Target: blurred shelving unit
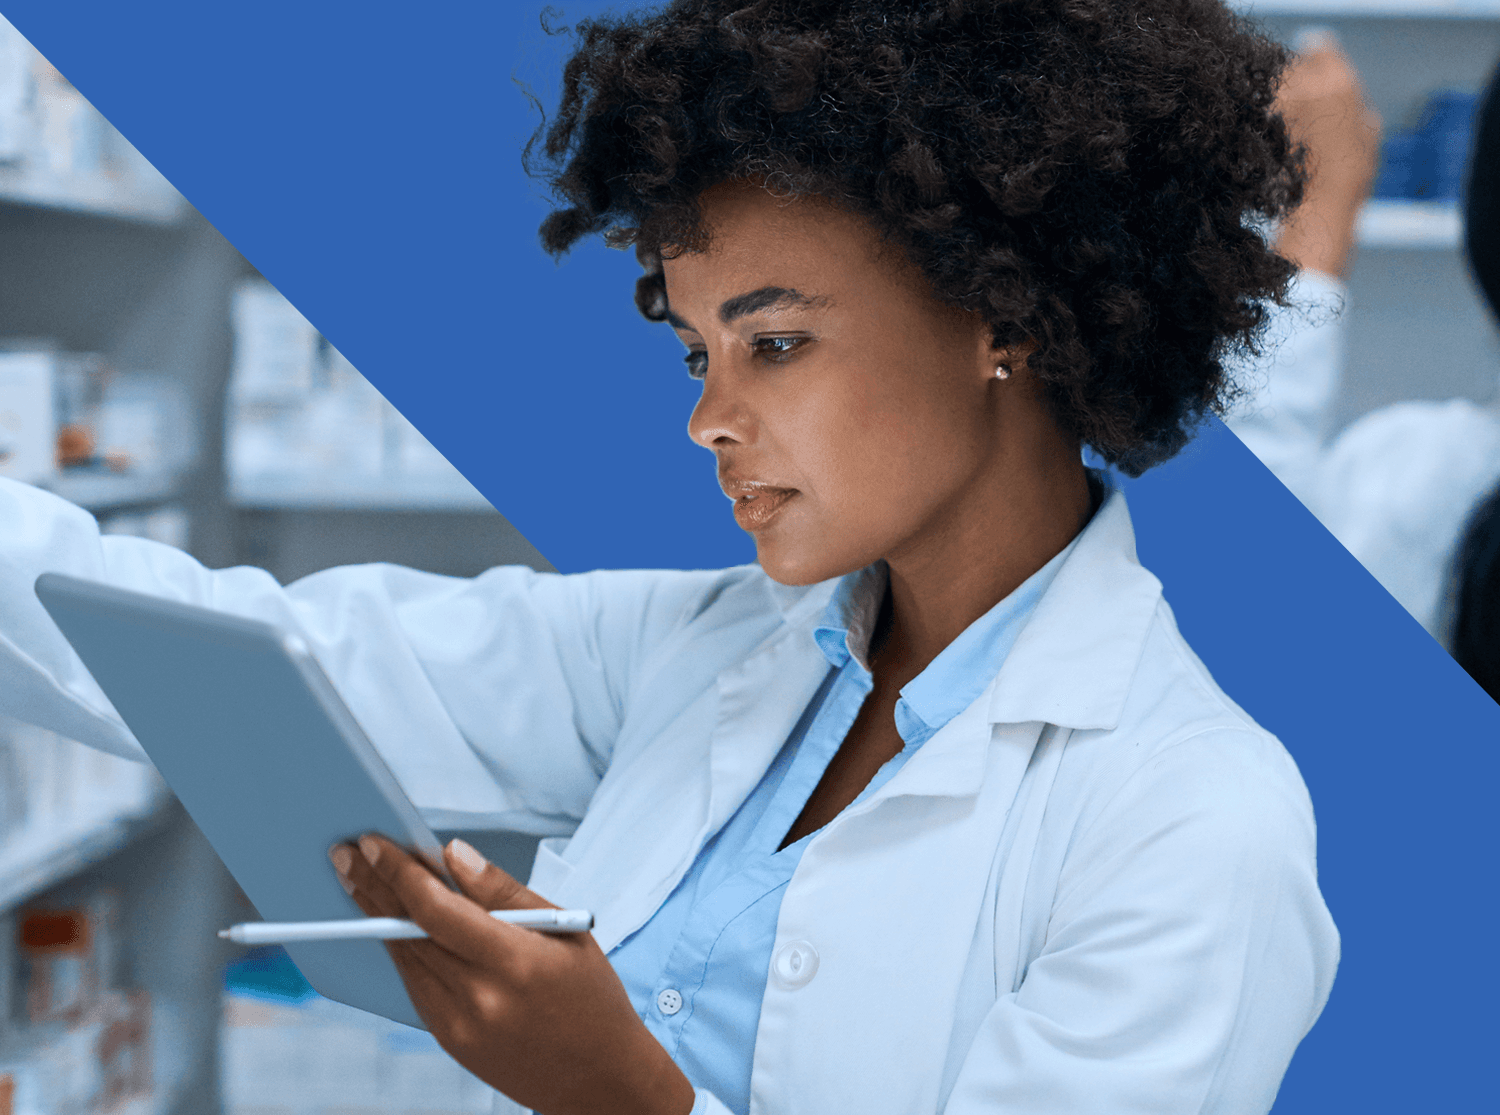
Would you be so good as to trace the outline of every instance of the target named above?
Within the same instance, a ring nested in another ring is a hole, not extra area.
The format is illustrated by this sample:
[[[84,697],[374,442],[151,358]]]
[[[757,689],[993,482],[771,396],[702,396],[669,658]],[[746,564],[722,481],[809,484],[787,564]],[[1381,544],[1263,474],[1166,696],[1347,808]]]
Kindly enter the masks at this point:
[[[75,876],[119,850],[163,821],[171,795],[158,784],[146,795],[123,799],[104,797],[79,803],[74,812],[59,823],[31,826],[11,835],[0,848],[0,908],[14,907]]]
[[[278,291],[254,272],[247,272],[232,294],[234,354],[225,407],[225,495],[237,518],[239,546],[235,560],[264,567],[284,582],[335,565],[385,561],[452,575],[473,575],[497,564],[524,564],[543,570],[551,568],[490,504]]]
[[[1444,202],[1372,200],[1364,206],[1356,229],[1360,246],[1371,248],[1395,248],[1419,250],[1450,251],[1460,249],[1463,231],[1462,214],[1456,204]]]
[[[1500,386],[1500,337],[1471,279],[1464,257],[1461,210],[1455,202],[1376,199],[1366,204],[1357,227],[1359,245],[1348,280],[1347,339],[1344,381],[1334,419],[1335,431],[1368,411],[1406,399],[1466,397],[1482,403],[1492,400]],[[1314,26],[1332,31],[1353,63],[1388,136],[1413,126],[1429,95],[1441,90],[1480,91],[1500,63],[1500,0],[1230,0],[1236,7],[1281,41],[1292,44],[1302,30]]]
[[[171,388],[186,426],[167,425],[185,459],[160,468],[114,458],[99,445],[89,465],[58,470],[38,483],[95,515],[106,533],[144,534],[186,549],[210,568],[254,562],[286,581],[331,565],[384,559],[443,573],[470,574],[507,561],[551,568],[507,522],[346,364],[338,370],[353,394],[378,403],[375,463],[340,469],[271,454],[271,468],[231,469],[227,448],[240,418],[231,396],[232,373],[247,344],[235,301],[246,287],[271,290],[250,265],[0,17],[0,349],[92,355],[118,377],[154,377]],[[241,951],[217,939],[215,929],[255,916],[192,821],[149,769],[105,756],[35,728],[0,722],[0,1074],[19,1064],[37,1088],[56,1088],[93,1049],[79,1045],[81,1029],[32,1020],[16,979],[16,928],[28,910],[74,908],[105,890],[122,900],[120,978],[149,994],[151,1092],[109,1109],[124,1115],[213,1115],[237,1100],[220,1089],[225,964]],[[66,757],[67,770],[108,768],[123,779],[112,792],[79,792],[57,804],[58,784],[73,775],[48,771],[39,758],[51,748]],[[332,351],[292,310],[321,357]],[[348,428],[337,417],[305,440]],[[17,1115],[51,1115],[54,1099]],[[322,1031],[303,1029],[297,1040],[316,1045]]]
[[[436,513],[488,513],[494,511],[488,500],[455,470],[451,473],[417,477],[339,476],[310,477],[301,473],[269,473],[231,479],[228,492],[230,502],[245,510],[274,511],[428,511]]]
[[[182,479],[174,475],[120,475],[103,472],[67,471],[46,485],[49,490],[73,503],[98,514],[138,508],[154,507],[169,503],[178,496],[182,488]]]
[[[190,471],[67,469],[44,481],[45,486],[97,515],[105,529],[129,534],[144,521],[184,523],[182,542],[209,561],[224,555],[229,535],[216,436],[229,360],[228,294],[245,263],[149,164],[0,18],[0,347],[42,340],[60,352],[98,354],[120,369],[149,369],[180,389],[199,429],[199,464]],[[28,1018],[15,928],[28,910],[74,908],[99,892],[115,893],[121,902],[120,978],[149,996],[151,1090],[113,1108],[128,1115],[209,1115],[219,1109],[218,1057],[223,965],[230,952],[213,932],[240,910],[236,891],[216,856],[150,768],[107,756],[29,726],[0,722],[0,969],[0,1062],[55,1079],[85,1031]]]
[[[180,196],[168,186],[149,188],[124,184],[118,178],[100,173],[60,180],[36,177],[16,167],[0,167],[0,202],[158,226],[172,225],[182,218],[184,207]]]
[[[1492,0],[1238,0],[1233,6],[1260,16],[1281,16],[1306,17],[1339,16],[1374,18],[1475,19],[1500,17],[1500,4]]]

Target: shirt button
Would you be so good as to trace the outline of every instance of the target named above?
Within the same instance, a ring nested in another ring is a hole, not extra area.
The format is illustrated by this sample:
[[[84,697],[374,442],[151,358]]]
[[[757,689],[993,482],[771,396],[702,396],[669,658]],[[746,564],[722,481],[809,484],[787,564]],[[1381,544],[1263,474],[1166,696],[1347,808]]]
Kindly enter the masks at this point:
[[[818,953],[810,943],[804,940],[797,940],[786,943],[776,952],[771,965],[773,977],[780,986],[787,989],[800,988],[809,982],[816,973],[819,962]]]
[[[659,1009],[663,1015],[672,1016],[679,1012],[683,1005],[683,998],[677,990],[668,988],[658,994],[656,1001]]]

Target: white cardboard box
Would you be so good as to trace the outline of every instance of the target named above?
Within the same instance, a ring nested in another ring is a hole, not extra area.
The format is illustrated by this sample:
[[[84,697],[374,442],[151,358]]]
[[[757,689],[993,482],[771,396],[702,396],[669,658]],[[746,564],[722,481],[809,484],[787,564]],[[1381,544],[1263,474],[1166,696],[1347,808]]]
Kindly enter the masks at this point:
[[[0,351],[0,475],[30,483],[38,483],[52,478],[56,471],[56,422],[53,385],[55,358],[52,353],[43,351]]]

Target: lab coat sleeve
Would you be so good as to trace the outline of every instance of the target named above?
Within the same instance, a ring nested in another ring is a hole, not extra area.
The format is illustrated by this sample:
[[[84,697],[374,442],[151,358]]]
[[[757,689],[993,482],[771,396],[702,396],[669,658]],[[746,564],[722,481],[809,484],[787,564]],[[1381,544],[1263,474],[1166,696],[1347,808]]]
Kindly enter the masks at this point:
[[[571,576],[539,574],[522,567],[499,567],[472,579],[444,577],[384,564],[326,570],[283,588],[265,571],[248,567],[211,571],[181,551],[143,539],[101,535],[92,515],[41,490],[0,478],[0,712],[109,752],[140,758],[139,746],[40,605],[32,588],[38,573],[55,571],[284,625],[301,634],[413,801],[439,827],[509,828],[545,834],[572,830],[609,761],[632,684],[657,647],[698,611],[727,573],[605,572]]]
[[[1476,506],[1500,480],[1500,417],[1462,398],[1443,401],[1406,401],[1365,414],[1341,433],[1325,456],[1318,477],[1318,513],[1329,530],[1434,637],[1446,641],[1455,592],[1453,564],[1455,553]]]
[[[1235,406],[1225,423],[1279,480],[1312,510],[1319,460],[1331,427],[1332,412],[1338,396],[1344,361],[1345,330],[1344,317],[1345,287],[1340,281],[1317,272],[1305,271],[1294,280],[1287,308],[1275,308],[1264,338],[1265,356],[1234,369],[1234,376],[1246,391],[1246,397]]]
[[[945,1115],[1262,1115],[1270,1109],[1293,1050],[1318,1016],[1329,991],[1338,955],[1338,937],[1317,890],[1311,807],[1299,777],[1274,742],[1250,732],[1218,728],[1171,746],[1147,762],[1074,837],[1057,885],[1044,945],[1013,990],[1007,985],[982,1023],[954,1084]]]

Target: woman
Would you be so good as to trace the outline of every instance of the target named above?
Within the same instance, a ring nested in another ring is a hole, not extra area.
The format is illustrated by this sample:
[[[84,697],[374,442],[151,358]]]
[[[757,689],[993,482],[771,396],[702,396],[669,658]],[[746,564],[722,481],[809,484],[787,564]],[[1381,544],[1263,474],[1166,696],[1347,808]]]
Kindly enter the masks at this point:
[[[1230,391],[1223,358],[1250,343],[1291,273],[1247,220],[1282,214],[1301,189],[1297,161],[1270,103],[1283,54],[1209,0],[1195,2],[677,3],[655,16],[585,24],[544,149],[563,207],[542,228],[554,253],[595,231],[634,245],[645,267],[637,304],[677,331],[704,391],[688,425],[757,546],[759,565],[721,571],[542,576],[506,568],[463,582],[383,566],[326,571],[283,590],[255,570],[205,571],[173,550],[98,536],[82,513],[14,485],[0,487],[7,586],[56,568],[296,625],[428,816],[461,815],[570,835],[543,843],[527,889],[455,841],[446,857],[465,894],[451,894],[397,847],[373,835],[330,856],[365,911],[415,917],[432,939],[390,946],[418,1009],[457,1060],[516,1101],[545,1112],[1266,1112],[1293,1050],[1327,999],[1338,942],[1316,886],[1312,810],[1291,758],[1217,688],[1177,632],[1157,581],[1137,563],[1124,499],[1080,463],[1083,444],[1131,475],[1171,456]],[[5,601],[0,687],[13,712],[107,748],[132,745],[44,617],[18,586]],[[594,909],[594,935],[553,939],[493,922],[483,910],[549,902]]]

